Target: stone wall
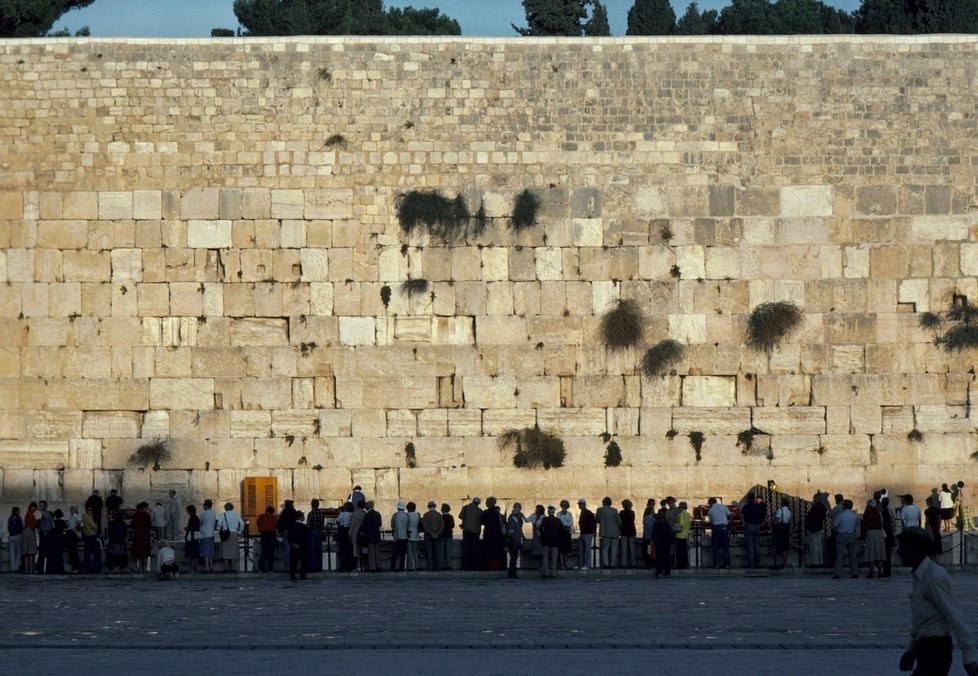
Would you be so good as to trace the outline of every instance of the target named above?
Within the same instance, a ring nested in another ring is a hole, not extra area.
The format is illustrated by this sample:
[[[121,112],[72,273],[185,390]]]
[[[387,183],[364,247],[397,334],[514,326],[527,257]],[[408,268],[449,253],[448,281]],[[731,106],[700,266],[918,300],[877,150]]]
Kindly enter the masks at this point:
[[[470,494],[549,503],[565,497],[733,496],[772,478],[789,492],[840,491],[860,497],[877,487],[921,492],[940,482],[973,477],[976,436],[970,408],[974,352],[946,353],[919,324],[921,313],[947,310],[954,294],[978,297],[977,40],[972,37],[537,40],[464,39],[56,40],[0,42],[0,457],[4,502],[81,500],[94,486],[118,485],[134,499],[176,488],[192,497],[237,498],[244,476],[275,474],[284,495],[339,500],[357,481],[387,509],[395,498],[459,502]],[[486,231],[449,244],[400,229],[396,209],[400,195],[432,188],[485,212]],[[804,325],[769,356],[744,346],[746,317],[761,302],[791,300],[804,310]],[[516,470],[498,435],[534,424],[563,438],[568,456],[560,469]],[[620,352],[605,348],[597,331],[601,317],[619,297],[638,300],[649,319],[643,345]],[[636,367],[646,347],[667,337],[687,345],[672,375],[645,379]],[[515,197],[527,188],[543,201],[536,226],[516,233],[508,224]],[[172,455],[156,471],[129,463],[136,447],[165,439]],[[622,447],[623,466],[606,469],[604,434]],[[426,292],[408,297],[400,285],[409,279],[428,281]],[[762,432],[746,454],[736,435],[752,427]],[[686,435],[695,430],[706,435],[699,462]]]

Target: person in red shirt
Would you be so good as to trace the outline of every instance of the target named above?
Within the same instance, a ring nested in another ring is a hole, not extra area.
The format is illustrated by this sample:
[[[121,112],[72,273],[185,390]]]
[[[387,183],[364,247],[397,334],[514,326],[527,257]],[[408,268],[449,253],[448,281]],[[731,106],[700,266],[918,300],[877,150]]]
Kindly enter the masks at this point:
[[[260,536],[260,555],[258,567],[259,572],[274,572],[275,555],[277,544],[277,526],[278,520],[275,514],[275,508],[272,506],[268,506],[263,514],[260,515],[257,520],[257,526]]]

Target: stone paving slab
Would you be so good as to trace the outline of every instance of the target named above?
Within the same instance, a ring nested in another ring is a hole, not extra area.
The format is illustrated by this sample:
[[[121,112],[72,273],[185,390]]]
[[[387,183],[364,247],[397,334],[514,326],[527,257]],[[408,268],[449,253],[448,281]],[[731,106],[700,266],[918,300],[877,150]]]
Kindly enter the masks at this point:
[[[108,578],[49,578],[8,575],[0,576],[0,608],[13,609],[0,624],[0,664],[30,663],[32,673],[54,673],[68,665],[85,664],[122,673],[145,672],[146,660],[219,669],[221,673],[253,673],[269,668],[315,674],[355,668],[362,673],[426,672],[491,674],[536,671],[542,673],[592,673],[653,665],[682,673],[823,674],[828,669],[857,669],[864,674],[894,674],[909,624],[910,577],[905,571],[887,580],[831,580],[828,576],[803,574],[717,575],[712,572],[659,580],[643,575],[566,575],[547,581],[527,572],[515,582],[489,574],[428,576],[409,574],[345,576],[329,574],[294,584],[279,576],[238,575],[188,576],[170,584],[138,576]],[[978,573],[957,570],[951,574],[963,608],[978,629]]]

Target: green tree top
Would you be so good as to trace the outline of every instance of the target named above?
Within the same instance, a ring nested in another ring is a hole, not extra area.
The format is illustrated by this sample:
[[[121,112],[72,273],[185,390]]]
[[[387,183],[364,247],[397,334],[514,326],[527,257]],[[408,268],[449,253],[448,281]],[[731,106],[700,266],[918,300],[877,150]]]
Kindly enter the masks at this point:
[[[634,4],[630,9],[627,16],[627,34],[639,36],[666,35],[672,34],[675,30],[676,15],[669,0],[636,0]]]
[[[58,19],[68,11],[90,5],[95,0],[0,0],[0,37],[8,38],[17,37],[41,37],[47,35]]]
[[[234,0],[233,10],[246,35],[257,36],[301,35],[457,35],[461,33],[458,22],[442,14],[437,9],[393,8],[385,10],[382,0]]]

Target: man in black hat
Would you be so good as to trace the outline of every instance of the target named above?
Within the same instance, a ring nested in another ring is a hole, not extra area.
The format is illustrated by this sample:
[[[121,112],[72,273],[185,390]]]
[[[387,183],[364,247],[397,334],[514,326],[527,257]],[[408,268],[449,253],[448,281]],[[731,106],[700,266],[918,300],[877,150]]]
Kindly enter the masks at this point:
[[[952,647],[951,630],[956,635],[963,659],[965,671],[971,676],[978,676],[978,663],[974,639],[953,594],[950,577],[946,570],[930,558],[934,550],[934,541],[930,532],[918,527],[905,528],[898,538],[899,544],[898,552],[903,564],[912,568],[913,575],[911,640],[899,663],[900,671],[912,671],[915,676],[943,676],[949,673],[952,662]]]

